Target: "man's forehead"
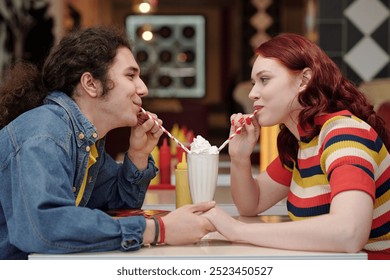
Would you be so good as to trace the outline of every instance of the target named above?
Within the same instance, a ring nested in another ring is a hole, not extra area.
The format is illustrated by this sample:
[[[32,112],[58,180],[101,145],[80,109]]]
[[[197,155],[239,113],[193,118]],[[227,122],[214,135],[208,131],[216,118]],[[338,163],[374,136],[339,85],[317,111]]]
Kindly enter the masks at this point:
[[[129,49],[125,48],[119,48],[117,52],[116,56],[114,60],[113,67],[118,66],[124,69],[125,70],[139,72],[140,70],[138,63],[136,62],[134,57],[132,53]]]

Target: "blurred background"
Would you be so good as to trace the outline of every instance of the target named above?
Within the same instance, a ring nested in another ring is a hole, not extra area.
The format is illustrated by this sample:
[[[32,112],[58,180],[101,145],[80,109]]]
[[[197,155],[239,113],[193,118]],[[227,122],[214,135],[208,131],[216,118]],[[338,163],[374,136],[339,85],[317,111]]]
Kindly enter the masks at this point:
[[[248,84],[253,58],[253,49],[273,36],[286,31],[301,34],[318,43],[340,67],[345,75],[364,90],[377,108],[389,99],[390,54],[390,0],[179,0],[0,0],[0,81],[5,69],[14,62],[22,59],[41,64],[50,48],[65,34],[74,29],[102,25],[113,25],[125,28],[134,46],[134,53],[141,67],[143,77],[150,90],[149,97],[144,100],[144,108],[157,113],[164,122],[164,126],[169,130],[176,124],[183,126],[204,137],[214,145],[220,145],[229,135],[229,116],[236,112],[250,112],[251,106],[247,97],[250,88]],[[114,155],[126,148],[127,139],[122,143],[119,139],[130,132],[126,129],[121,129],[112,132],[108,139],[108,151]]]

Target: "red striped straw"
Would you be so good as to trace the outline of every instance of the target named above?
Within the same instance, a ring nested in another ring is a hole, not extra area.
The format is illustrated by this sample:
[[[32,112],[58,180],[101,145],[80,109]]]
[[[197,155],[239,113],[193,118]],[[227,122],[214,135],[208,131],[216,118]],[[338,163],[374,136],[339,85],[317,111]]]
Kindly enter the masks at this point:
[[[147,112],[141,107],[140,106],[141,111],[150,119],[154,121],[156,125],[160,127],[161,130],[165,133],[172,139],[176,142],[176,144],[180,146],[183,150],[189,154],[192,152],[183,144],[176,138],[167,130],[154,119],[152,115],[151,115]]]
[[[240,127],[237,128],[234,133],[230,135],[228,139],[218,148],[218,151],[221,151],[231,140],[231,139],[241,131],[244,125],[244,122],[243,122]],[[255,114],[256,114],[258,110],[255,110],[249,117],[249,118],[253,118]]]

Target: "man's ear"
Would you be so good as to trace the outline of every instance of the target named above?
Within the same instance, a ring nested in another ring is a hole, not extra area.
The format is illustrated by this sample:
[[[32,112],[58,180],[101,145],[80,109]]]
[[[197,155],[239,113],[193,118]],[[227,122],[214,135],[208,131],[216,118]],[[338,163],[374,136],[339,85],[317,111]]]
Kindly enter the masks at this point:
[[[93,78],[92,74],[88,72],[84,72],[86,73],[83,73],[80,79],[80,84],[84,91],[91,97],[97,97],[100,95],[101,91],[101,82]]]
[[[312,77],[312,70],[310,68],[304,68],[301,74],[302,76],[301,84],[300,85],[300,89],[298,90],[302,91],[305,90],[308,84]]]

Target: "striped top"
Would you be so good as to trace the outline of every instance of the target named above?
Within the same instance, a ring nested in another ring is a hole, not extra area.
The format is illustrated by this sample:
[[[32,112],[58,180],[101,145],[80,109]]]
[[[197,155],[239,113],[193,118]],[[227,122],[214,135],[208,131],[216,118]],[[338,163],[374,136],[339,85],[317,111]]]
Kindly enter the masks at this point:
[[[368,251],[385,251],[390,254],[390,155],[380,138],[371,126],[354,116],[349,111],[345,110],[335,113],[321,116],[316,119],[316,125],[322,125],[319,135],[310,140],[306,138],[301,128],[299,129],[300,139],[297,161],[294,165],[292,170],[282,165],[278,157],[268,166],[267,171],[272,179],[290,188],[287,200],[288,213],[292,220],[298,220],[329,213],[331,200],[338,193],[349,190],[360,190],[369,194],[374,202],[374,212],[372,226],[369,240],[364,248]]]

